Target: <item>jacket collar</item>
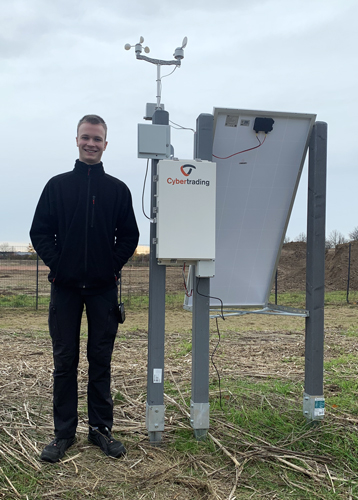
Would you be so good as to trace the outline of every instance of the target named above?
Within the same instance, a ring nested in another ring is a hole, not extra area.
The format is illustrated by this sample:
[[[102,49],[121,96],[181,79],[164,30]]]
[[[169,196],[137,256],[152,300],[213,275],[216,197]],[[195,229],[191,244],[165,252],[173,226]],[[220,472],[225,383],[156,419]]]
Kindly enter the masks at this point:
[[[78,173],[84,175],[88,175],[89,173],[92,175],[103,175],[104,173],[103,163],[102,162],[92,165],[87,164],[77,159],[75,163],[74,170],[75,173]]]

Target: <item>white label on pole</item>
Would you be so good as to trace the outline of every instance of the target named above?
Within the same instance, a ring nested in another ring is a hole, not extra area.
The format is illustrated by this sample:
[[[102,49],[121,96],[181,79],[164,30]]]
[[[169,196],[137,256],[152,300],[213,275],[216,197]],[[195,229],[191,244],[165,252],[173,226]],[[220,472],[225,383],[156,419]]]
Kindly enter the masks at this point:
[[[154,369],[153,370],[153,383],[161,383],[162,381],[162,369],[160,368],[156,368]]]
[[[325,412],[325,402],[324,398],[315,398],[315,404],[314,413],[314,417],[324,416]]]

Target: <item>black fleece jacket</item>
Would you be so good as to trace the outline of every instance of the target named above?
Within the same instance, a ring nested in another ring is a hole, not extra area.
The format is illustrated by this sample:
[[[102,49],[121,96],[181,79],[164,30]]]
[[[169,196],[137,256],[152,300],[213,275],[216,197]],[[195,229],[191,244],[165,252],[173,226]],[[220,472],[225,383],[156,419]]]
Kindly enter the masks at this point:
[[[77,160],[73,171],[54,176],[45,186],[36,209],[30,233],[33,246],[46,265],[50,268],[49,281],[63,286],[94,290],[110,288],[115,286],[120,270],[134,252],[138,243],[139,233],[132,205],[131,193],[123,182],[105,173],[101,162],[95,165],[89,165]]]

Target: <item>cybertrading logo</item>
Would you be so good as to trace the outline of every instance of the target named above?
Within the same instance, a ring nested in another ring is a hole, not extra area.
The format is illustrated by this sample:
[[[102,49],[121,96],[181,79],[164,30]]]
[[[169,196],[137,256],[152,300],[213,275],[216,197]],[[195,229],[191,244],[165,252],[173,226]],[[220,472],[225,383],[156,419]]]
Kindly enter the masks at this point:
[[[209,180],[197,179],[188,179],[188,178],[193,171],[193,169],[197,169],[195,168],[197,167],[191,164],[185,164],[180,167],[180,169],[181,173],[186,177],[185,179],[181,178],[180,179],[176,178],[175,179],[171,178],[167,178],[167,183],[174,186],[175,185],[190,185],[194,186],[199,185],[209,186],[210,185],[210,181]]]
[[[195,169],[197,168],[193,165],[189,164],[185,164],[180,167],[180,169],[183,175],[187,177],[191,174],[193,168]],[[186,172],[185,169],[188,169]]]

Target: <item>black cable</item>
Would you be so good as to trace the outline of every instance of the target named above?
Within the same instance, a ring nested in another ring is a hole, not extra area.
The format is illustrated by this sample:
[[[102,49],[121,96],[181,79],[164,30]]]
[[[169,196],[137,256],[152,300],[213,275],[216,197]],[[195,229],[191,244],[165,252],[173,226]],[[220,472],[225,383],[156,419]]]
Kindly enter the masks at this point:
[[[148,158],[147,160],[147,164],[145,176],[143,185],[142,198],[142,211],[144,215],[148,220],[152,221],[152,219],[146,215],[144,207],[144,197],[146,182],[148,172],[149,160]]]
[[[199,292],[198,287],[199,289],[199,284],[200,278],[197,279],[197,283],[196,290],[197,294],[203,297],[207,297],[207,298],[216,300],[220,301],[221,305],[220,307],[221,311],[221,313],[220,317],[224,320],[225,320],[223,308],[223,302],[220,298],[212,296],[206,295],[203,294]]]
[[[219,393],[219,399],[221,411],[222,409],[223,411],[222,402],[221,384],[221,380],[219,372],[214,362],[214,356],[220,344],[221,338],[218,323],[218,318],[214,318],[216,319],[216,323],[218,336],[218,341],[213,352],[211,356],[211,361],[216,371],[218,377]]]
[[[221,380],[219,372],[215,364],[213,359],[216,351],[219,345],[221,340],[220,333],[218,325],[218,318],[214,318],[216,319],[217,330],[218,334],[218,342],[211,356],[211,361],[216,371],[218,377],[219,389],[219,396],[220,406],[221,410],[223,410],[222,403],[221,384]],[[217,300],[219,300],[221,304],[221,315],[220,317],[224,320],[225,320],[223,308],[223,302],[220,298],[202,294],[198,290],[200,278],[198,278],[197,281],[196,291],[198,295],[209,298]]]

